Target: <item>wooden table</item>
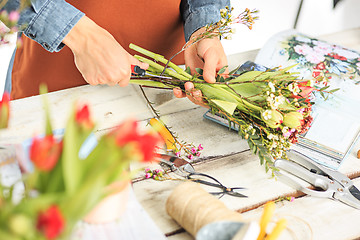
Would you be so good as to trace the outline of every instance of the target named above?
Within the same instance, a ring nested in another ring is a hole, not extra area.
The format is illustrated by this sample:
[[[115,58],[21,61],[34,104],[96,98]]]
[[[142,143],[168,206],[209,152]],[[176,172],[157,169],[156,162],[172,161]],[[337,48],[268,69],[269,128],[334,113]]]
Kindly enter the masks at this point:
[[[186,99],[175,99],[170,92],[162,90],[146,89],[147,95],[161,114],[165,122],[178,134],[180,139],[188,142],[192,142],[196,145],[201,143],[205,147],[199,163],[195,164],[196,170],[214,176],[227,186],[242,186],[248,188],[243,192],[250,197],[241,199],[228,196],[224,196],[221,200],[230,208],[242,212],[245,220],[259,220],[263,209],[262,205],[269,200],[276,200],[284,196],[295,196],[299,194],[293,189],[271,177],[260,164],[257,156],[252,155],[246,143],[236,133],[202,118],[206,110],[191,103]],[[64,128],[70,109],[75,100],[89,103],[91,107],[93,116],[98,124],[96,134],[101,134],[130,116],[134,116],[145,125],[153,115],[137,86],[129,86],[125,88],[102,86],[83,86],[48,94],[51,106],[53,124],[55,129]],[[290,231],[286,231],[281,235],[281,239],[352,239],[360,237],[360,211],[338,202],[326,199],[321,199],[308,196],[297,197],[294,202],[278,201],[275,214],[277,218],[288,218]],[[133,184],[136,197],[164,234],[170,239],[193,239],[188,233],[181,231],[181,227],[166,214],[164,204],[171,191],[180,182],[176,181],[165,181],[161,182],[150,179],[146,180],[138,178]],[[11,101],[11,118],[10,127],[0,134],[0,143],[20,143],[36,134],[44,132],[44,113],[40,96],[36,96],[18,100]],[[341,33],[324,36],[319,38],[360,51],[360,29],[353,29]],[[356,158],[356,151],[360,149],[359,141],[339,170],[353,178],[356,186],[360,188],[360,160]],[[248,60],[254,60],[257,50],[229,56],[230,69]]]

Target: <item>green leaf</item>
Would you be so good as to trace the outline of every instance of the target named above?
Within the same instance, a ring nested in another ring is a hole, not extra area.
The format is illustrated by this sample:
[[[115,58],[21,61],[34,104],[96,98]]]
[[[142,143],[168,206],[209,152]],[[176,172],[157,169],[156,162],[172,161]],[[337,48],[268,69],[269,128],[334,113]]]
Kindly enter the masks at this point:
[[[189,66],[187,68],[186,66],[185,72],[189,74],[191,74],[191,70]]]
[[[43,103],[45,111],[45,120],[46,124],[45,129],[45,135],[52,135],[53,133],[51,122],[50,113],[50,111],[48,99],[46,93],[47,95],[48,89],[47,91],[47,86],[41,83],[39,91],[42,96]]]
[[[228,66],[225,66],[221,68],[218,72],[218,74],[221,74],[225,72]]]
[[[238,104],[237,103],[229,102],[221,100],[219,100],[213,99],[215,100],[210,100],[211,102],[215,104],[227,113],[231,115],[233,114]]]
[[[320,89],[320,91],[323,91],[329,88],[331,86],[329,85],[327,86],[326,86]]]
[[[199,68],[197,68],[195,69],[198,74],[203,75],[203,69]]]
[[[80,160],[78,156],[78,153],[82,144],[83,137],[78,130],[74,118],[75,112],[74,110],[71,116],[68,121],[65,132],[63,141],[63,145],[62,162],[63,163],[62,168],[63,173],[66,192],[68,194],[74,194],[77,190],[78,186],[84,183],[81,183],[82,173],[83,173],[80,165]]]
[[[329,93],[333,93],[341,89],[339,88],[335,88],[337,89],[330,90]]]

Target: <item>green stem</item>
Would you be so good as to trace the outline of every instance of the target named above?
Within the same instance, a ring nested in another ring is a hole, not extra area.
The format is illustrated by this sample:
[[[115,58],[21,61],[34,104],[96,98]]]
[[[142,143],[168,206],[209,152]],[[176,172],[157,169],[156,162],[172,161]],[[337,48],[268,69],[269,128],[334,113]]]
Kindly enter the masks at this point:
[[[142,62],[148,63],[151,67],[157,70],[162,71],[164,70],[164,67],[159,64],[156,63],[151,60],[148,59],[137,55],[133,56]],[[165,73],[172,77],[182,80],[191,80],[182,75],[169,69],[165,69]]]
[[[156,61],[160,62],[164,64],[168,64],[169,67],[173,68],[176,72],[184,77],[189,80],[193,78],[194,77],[190,74],[186,72],[181,68],[175,64],[171,62],[168,61],[164,56],[157,54],[131,43],[129,46],[129,48],[134,50],[144,55],[154,59]]]

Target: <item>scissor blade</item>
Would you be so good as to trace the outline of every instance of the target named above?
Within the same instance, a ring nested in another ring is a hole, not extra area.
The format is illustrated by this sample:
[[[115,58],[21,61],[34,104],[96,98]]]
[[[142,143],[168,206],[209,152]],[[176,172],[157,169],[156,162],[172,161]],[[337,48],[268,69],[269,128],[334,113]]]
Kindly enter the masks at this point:
[[[242,194],[234,191],[229,191],[226,193],[232,196],[241,197],[247,198],[248,196]]]
[[[352,195],[353,196],[360,201],[360,192],[354,185],[350,187],[349,190]]]
[[[347,189],[345,189],[345,191],[341,193],[335,193],[334,198],[344,203],[357,209],[360,209],[360,191],[353,185]]]

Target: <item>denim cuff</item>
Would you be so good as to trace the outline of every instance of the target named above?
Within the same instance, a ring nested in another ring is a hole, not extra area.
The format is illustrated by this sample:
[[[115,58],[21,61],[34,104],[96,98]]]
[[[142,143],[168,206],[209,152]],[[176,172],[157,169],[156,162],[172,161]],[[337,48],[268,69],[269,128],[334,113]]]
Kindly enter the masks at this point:
[[[185,40],[188,41],[193,33],[197,30],[209,24],[218,22],[221,19],[220,10],[228,6],[230,7],[230,0],[219,0],[215,1],[203,0],[187,0],[187,2],[182,4],[182,8],[181,8],[184,21],[184,26]]]
[[[39,0],[34,2],[30,8],[25,9],[22,15],[31,17],[27,23],[28,24],[24,31],[25,35],[37,42],[50,52],[58,52],[65,46],[62,42],[64,38],[74,26],[85,14],[66,2],[61,0],[50,0],[44,1]]]

